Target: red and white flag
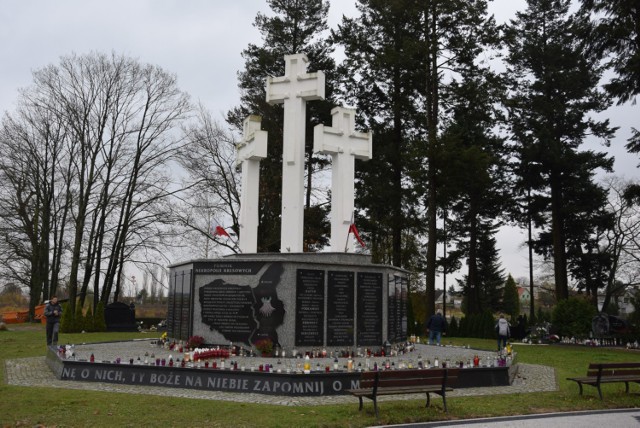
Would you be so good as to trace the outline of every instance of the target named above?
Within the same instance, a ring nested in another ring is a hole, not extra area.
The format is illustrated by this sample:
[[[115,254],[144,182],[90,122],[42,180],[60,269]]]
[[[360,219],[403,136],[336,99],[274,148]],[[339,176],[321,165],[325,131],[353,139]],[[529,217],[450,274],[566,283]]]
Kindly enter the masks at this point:
[[[215,225],[215,227],[212,227],[212,234],[215,236],[223,236],[230,237],[230,236],[223,227],[218,224],[219,225]]]
[[[363,248],[365,247],[365,244],[361,238],[357,229],[355,225],[355,223],[351,223],[349,227],[349,233],[353,233],[356,239]]]

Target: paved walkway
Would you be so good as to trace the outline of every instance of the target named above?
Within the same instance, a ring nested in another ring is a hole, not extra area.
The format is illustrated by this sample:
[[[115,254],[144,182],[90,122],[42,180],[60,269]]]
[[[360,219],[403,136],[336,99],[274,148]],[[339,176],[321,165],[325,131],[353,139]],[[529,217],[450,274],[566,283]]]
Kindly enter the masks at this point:
[[[126,385],[106,383],[71,381],[58,380],[46,365],[44,356],[5,361],[5,379],[8,384],[14,385],[38,387],[45,385],[59,388],[168,396],[212,400],[259,403],[292,406],[341,404],[346,402],[357,403],[357,398],[351,396],[297,397],[195,390],[152,386]],[[554,369],[550,367],[526,364],[517,364],[515,377],[511,386],[457,389],[448,394],[450,397],[537,392],[558,390]],[[120,352],[126,351],[140,354],[142,361],[146,354],[160,356],[164,351],[152,345],[147,341],[136,341],[135,343],[125,342],[118,344],[89,344],[76,346],[77,357],[87,359],[91,353],[96,353],[101,360],[112,359]],[[419,350],[424,359],[435,356],[445,359],[478,352],[462,348],[434,347],[425,346]],[[423,394],[413,395],[381,397],[380,401],[423,399]],[[410,357],[417,358],[417,354]]]
[[[398,425],[393,425],[394,428],[423,428],[451,426],[469,428],[479,428],[483,427],[492,428],[568,428],[572,427],[591,428],[613,427],[618,428],[640,428],[640,409],[617,409],[615,410],[606,410],[528,415],[493,418],[476,419],[452,421],[441,421],[429,423],[422,423]]]

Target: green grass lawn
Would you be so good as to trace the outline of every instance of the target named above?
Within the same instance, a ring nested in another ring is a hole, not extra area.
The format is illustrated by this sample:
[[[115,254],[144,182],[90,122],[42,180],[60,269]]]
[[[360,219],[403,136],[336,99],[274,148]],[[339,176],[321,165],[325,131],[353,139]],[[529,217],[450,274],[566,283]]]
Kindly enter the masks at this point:
[[[453,397],[448,401],[449,413],[445,415],[440,401],[436,398],[430,408],[424,409],[424,400],[384,402],[380,404],[380,420],[376,422],[371,403],[366,403],[364,412],[360,413],[357,405],[350,403],[342,405],[294,407],[113,393],[69,390],[59,388],[10,386],[5,383],[4,360],[44,355],[46,351],[44,326],[28,325],[0,332],[0,360],[3,368],[0,372],[0,426],[34,426],[81,427],[85,426],[214,427],[363,427],[375,424],[388,424],[562,411],[633,407],[640,407],[640,386],[632,385],[632,394],[624,394],[624,384],[604,385],[604,401],[599,400],[595,388],[585,387],[585,396],[578,396],[578,386],[573,382],[565,381],[566,377],[584,375],[588,362],[639,361],[640,352],[634,351],[565,346],[516,346],[519,362],[552,366],[556,369],[559,391],[553,392],[473,397]],[[140,338],[141,333],[92,333],[88,334],[61,334],[60,343],[98,342]],[[477,349],[494,349],[494,340],[462,339],[446,339],[455,344],[468,344]],[[145,337],[154,337],[158,334],[145,334]]]

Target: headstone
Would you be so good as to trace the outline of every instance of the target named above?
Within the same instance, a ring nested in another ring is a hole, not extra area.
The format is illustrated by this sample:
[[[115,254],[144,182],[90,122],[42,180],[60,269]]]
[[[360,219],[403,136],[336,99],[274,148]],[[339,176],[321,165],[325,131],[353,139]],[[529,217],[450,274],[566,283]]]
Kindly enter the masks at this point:
[[[281,252],[303,252],[304,178],[305,132],[306,102],[312,100],[323,100],[325,92],[325,77],[323,72],[306,73],[308,58],[303,54],[285,55],[285,75],[280,77],[268,77],[266,88],[266,101],[272,104],[284,104],[283,143],[282,209],[281,218]]]
[[[317,125],[314,129],[314,152],[331,154],[332,158],[331,235],[331,245],[332,251],[354,252],[353,239],[349,239],[349,227],[353,221],[354,201],[354,193],[355,159],[367,160],[372,158],[372,134],[356,132],[355,127],[355,109],[336,107],[332,111],[332,127]]]
[[[135,319],[135,305],[128,305],[122,302],[113,302],[105,306],[105,323],[108,331],[136,331],[137,327]]]
[[[242,173],[240,209],[240,216],[239,221],[240,225],[239,248],[242,253],[257,253],[257,245],[259,193],[259,182],[260,160],[267,157],[267,132],[261,130],[261,116],[251,115],[244,120],[242,141],[237,146],[237,155],[236,166],[240,165]]]

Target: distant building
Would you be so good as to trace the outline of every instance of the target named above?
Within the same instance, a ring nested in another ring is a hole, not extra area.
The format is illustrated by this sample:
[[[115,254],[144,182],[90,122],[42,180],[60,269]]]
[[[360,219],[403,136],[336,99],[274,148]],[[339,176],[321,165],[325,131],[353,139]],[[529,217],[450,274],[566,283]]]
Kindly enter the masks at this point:
[[[632,288],[627,288],[622,295],[612,297],[612,301],[616,302],[619,309],[619,315],[625,318],[636,310],[632,303],[634,294],[639,290],[634,287]],[[598,295],[598,307],[601,311],[603,310],[602,306],[604,302],[605,295],[600,293]]]
[[[531,298],[529,290],[523,287],[517,287],[518,294],[519,298],[519,301],[521,305],[529,305],[531,301]]]
[[[435,305],[436,309],[443,309],[443,290],[440,290],[436,289],[435,292],[435,296],[434,301],[435,299]]]

